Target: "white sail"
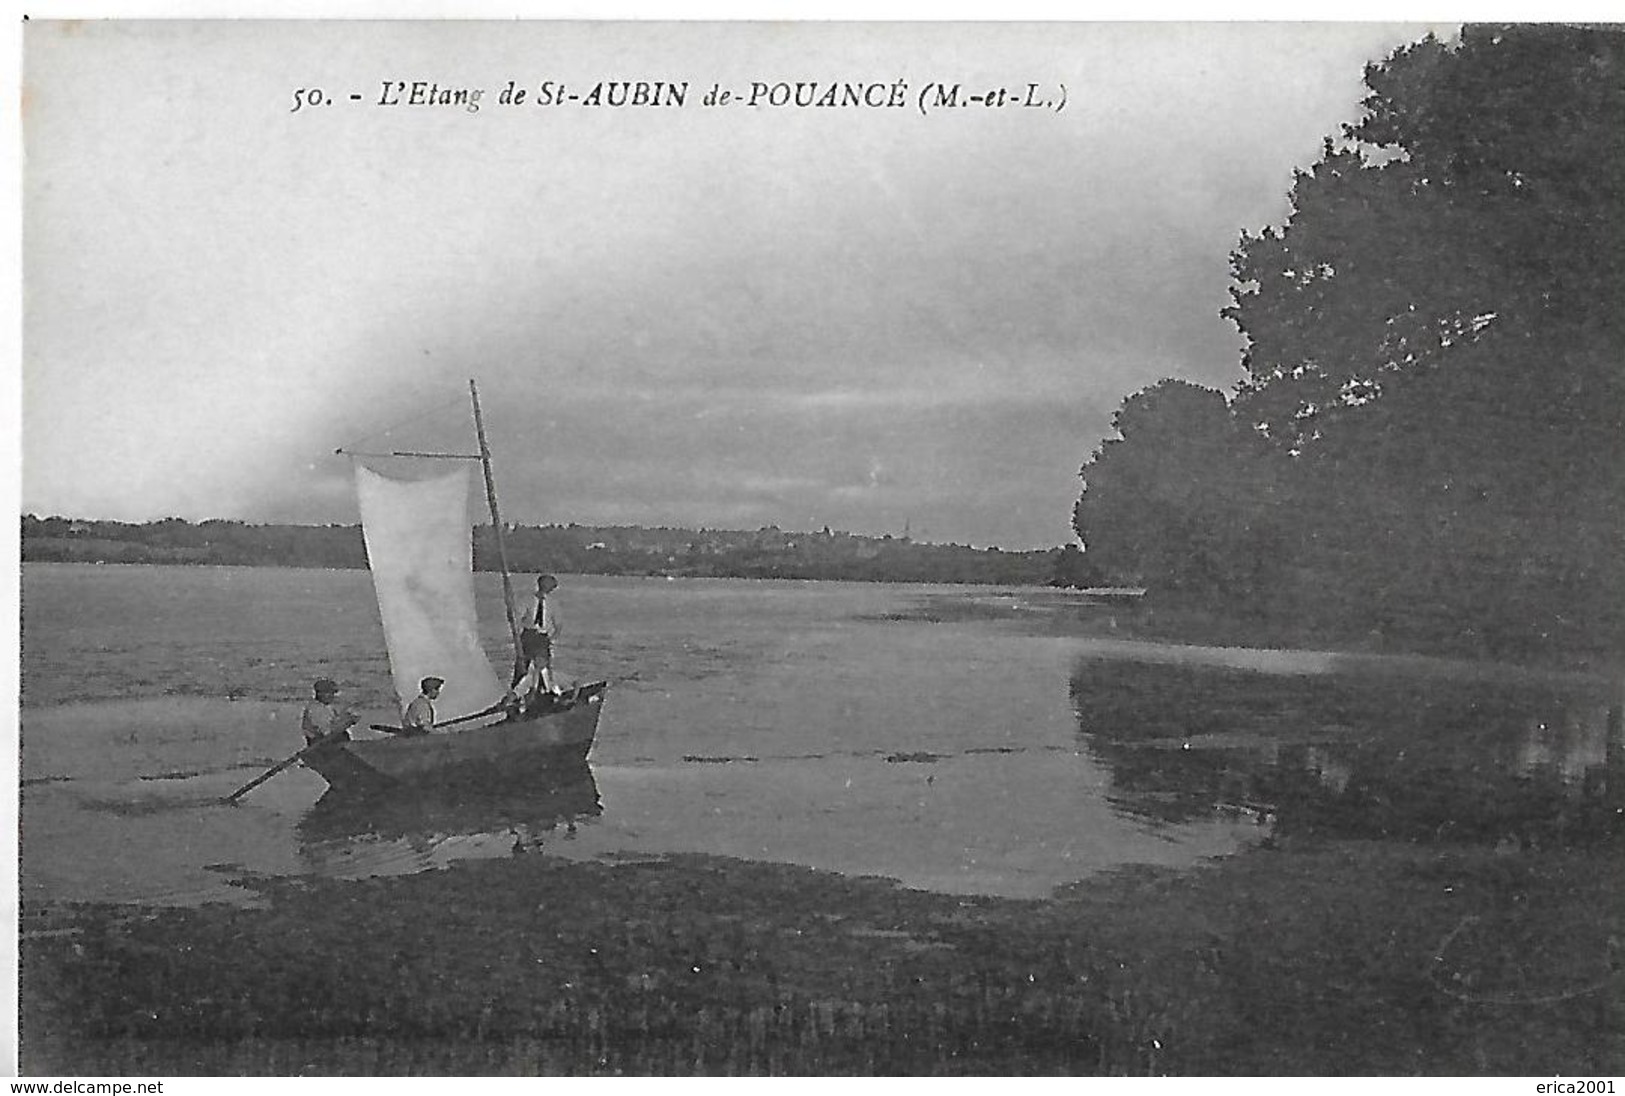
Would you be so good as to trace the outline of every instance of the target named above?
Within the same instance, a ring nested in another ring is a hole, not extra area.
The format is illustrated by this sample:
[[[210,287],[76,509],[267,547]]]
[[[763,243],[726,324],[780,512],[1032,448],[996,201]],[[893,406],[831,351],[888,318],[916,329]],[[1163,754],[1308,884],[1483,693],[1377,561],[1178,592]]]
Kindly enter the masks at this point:
[[[422,677],[441,677],[445,683],[435,709],[439,723],[486,709],[499,702],[505,690],[480,646],[474,602],[468,468],[427,479],[401,480],[387,478],[358,463],[354,466],[362,525],[396,692],[403,707],[418,695]]]

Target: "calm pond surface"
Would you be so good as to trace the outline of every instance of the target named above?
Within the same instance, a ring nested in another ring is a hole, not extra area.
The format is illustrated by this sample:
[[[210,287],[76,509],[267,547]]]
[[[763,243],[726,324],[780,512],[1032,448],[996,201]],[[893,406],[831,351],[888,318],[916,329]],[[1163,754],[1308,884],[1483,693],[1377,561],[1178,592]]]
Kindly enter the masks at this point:
[[[307,873],[349,877],[428,870],[464,858],[526,854],[614,860],[694,852],[794,863],[948,892],[1034,897],[1121,864],[1193,865],[1290,831],[1397,840],[1461,840],[1532,847],[1589,842],[1618,824],[1625,788],[1618,680],[1433,661],[1169,646],[1097,637],[1111,612],[1071,592],[1023,588],[564,577],[560,607],[566,629],[556,660],[565,680],[612,680],[590,765],[525,795],[492,802],[403,802],[361,810],[323,798],[324,782],[296,766],[226,808],[215,801],[301,745],[297,713],[315,676],[333,676],[368,723],[394,717],[377,613],[365,571],[30,564],[23,568],[21,879],[25,902],[98,899],[178,904],[254,900],[234,879]],[[502,665],[506,641],[496,577],[477,577],[487,648]]]

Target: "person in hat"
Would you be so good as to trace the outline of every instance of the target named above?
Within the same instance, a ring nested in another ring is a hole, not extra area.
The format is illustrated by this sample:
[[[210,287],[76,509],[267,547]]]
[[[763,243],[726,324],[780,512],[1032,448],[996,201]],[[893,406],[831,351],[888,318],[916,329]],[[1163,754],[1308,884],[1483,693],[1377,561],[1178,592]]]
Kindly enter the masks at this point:
[[[538,576],[534,598],[527,599],[517,617],[521,630],[520,638],[522,661],[508,695],[509,702],[529,699],[542,693],[557,695],[552,666],[553,642],[561,630],[555,597],[550,597],[558,587],[558,580],[551,573]]]
[[[358,722],[358,717],[347,709],[342,708],[336,703],[340,690],[336,682],[328,678],[322,678],[315,681],[313,687],[314,698],[304,706],[301,716],[301,727],[308,747],[326,739],[349,740],[348,728]]]
[[[402,721],[402,733],[410,735],[429,734],[435,723],[434,701],[438,698],[444,680],[430,675],[420,681],[420,694],[406,707]]]

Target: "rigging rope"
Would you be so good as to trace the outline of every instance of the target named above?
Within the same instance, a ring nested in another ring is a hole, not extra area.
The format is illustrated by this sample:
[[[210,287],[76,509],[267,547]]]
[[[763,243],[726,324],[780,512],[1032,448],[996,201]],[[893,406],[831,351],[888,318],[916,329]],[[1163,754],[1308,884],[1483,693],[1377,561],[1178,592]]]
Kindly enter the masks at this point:
[[[359,436],[337,447],[340,451],[361,447],[362,443],[383,438],[402,427],[441,413],[453,406],[464,406],[463,397],[444,401],[429,408],[371,432]]]

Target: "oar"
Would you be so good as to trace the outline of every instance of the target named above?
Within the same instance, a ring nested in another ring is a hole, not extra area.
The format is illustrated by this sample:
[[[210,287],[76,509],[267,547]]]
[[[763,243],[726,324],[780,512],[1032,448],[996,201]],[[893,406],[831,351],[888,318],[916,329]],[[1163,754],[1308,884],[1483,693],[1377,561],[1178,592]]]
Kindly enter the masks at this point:
[[[241,787],[219,802],[230,805],[246,793],[290,766],[301,759],[308,753],[325,743],[326,739],[319,739],[278,763],[247,784]]]
[[[499,701],[498,703],[484,710],[450,720],[433,724],[434,728],[448,727],[488,716],[502,710],[505,706],[505,702]],[[369,724],[371,729],[395,733],[401,733],[405,728],[378,724]]]

